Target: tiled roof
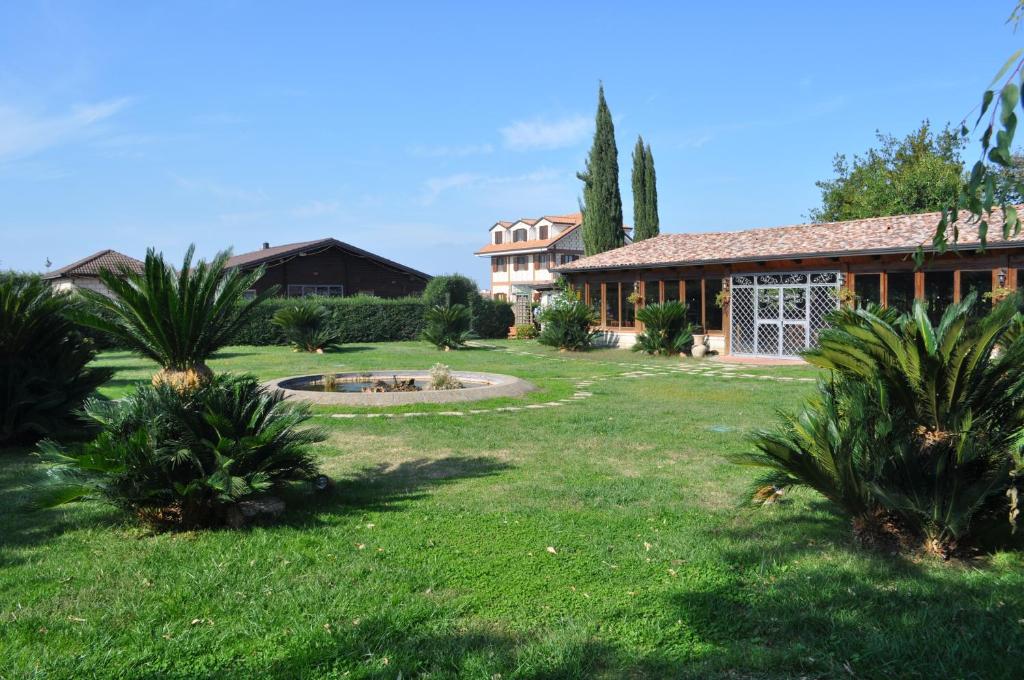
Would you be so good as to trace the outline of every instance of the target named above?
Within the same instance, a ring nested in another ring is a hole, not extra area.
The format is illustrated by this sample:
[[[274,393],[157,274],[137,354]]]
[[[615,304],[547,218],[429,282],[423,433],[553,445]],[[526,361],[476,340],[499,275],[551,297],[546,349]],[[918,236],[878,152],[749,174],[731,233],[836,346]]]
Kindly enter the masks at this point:
[[[582,212],[576,212],[571,214],[561,215],[546,215],[542,217],[553,223],[562,224],[580,224],[582,221]]]
[[[143,269],[143,263],[136,259],[111,249],[105,249],[80,260],[45,274],[43,278],[48,279],[80,277],[92,277],[97,276],[101,270],[106,269],[117,273],[123,268],[135,273],[141,273]]]
[[[427,274],[361,249],[333,238],[325,238],[316,240],[280,245],[240,254],[229,258],[225,267],[253,267],[280,259],[334,247],[342,249],[361,257],[374,260],[382,264],[402,271],[417,277],[429,280],[431,276]]]
[[[534,225],[542,219],[558,225],[570,225],[570,228],[547,239],[538,239],[498,244],[490,243],[475,253],[481,255],[495,253],[545,249],[570,233],[582,222],[582,213],[577,212],[564,215],[547,215],[537,218],[522,218],[513,222],[501,220],[497,224],[506,227],[519,223]]]
[[[909,253],[922,246],[929,251],[941,213],[912,214],[837,222],[805,224],[724,232],[666,234],[592,256],[555,268],[564,272],[604,269],[625,269],[649,266],[685,265],[818,257],[829,257],[858,254]],[[1012,245],[1024,245],[1024,234],[1003,241],[1001,233],[1002,214],[997,210],[989,219],[990,229],[986,246],[991,248]],[[962,212],[959,223],[959,247],[980,245],[977,226],[967,222],[967,214]]]
[[[500,244],[496,244],[492,243],[485,246],[476,252],[477,255],[482,255],[496,253],[544,249],[551,246],[574,231],[580,225],[575,225],[548,239],[538,239],[514,242],[507,242]]]

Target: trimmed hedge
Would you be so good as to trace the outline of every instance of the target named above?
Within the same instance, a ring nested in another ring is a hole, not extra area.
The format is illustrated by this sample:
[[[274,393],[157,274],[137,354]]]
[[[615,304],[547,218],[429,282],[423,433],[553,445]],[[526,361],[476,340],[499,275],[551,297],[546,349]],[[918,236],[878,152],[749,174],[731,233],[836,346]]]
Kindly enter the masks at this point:
[[[329,311],[328,326],[338,332],[342,343],[374,343],[419,339],[425,326],[426,303],[419,297],[390,299],[369,296],[313,298]],[[239,331],[233,342],[242,345],[287,345],[288,341],[281,329],[271,321],[279,309],[296,303],[295,299],[273,298],[258,307],[249,323]],[[505,338],[514,319],[511,305],[506,302],[478,299],[472,309],[474,334],[482,338]]]
[[[390,299],[367,296],[316,298],[316,302],[323,305],[329,312],[328,326],[338,331],[340,343],[385,342],[418,339],[424,327],[425,305],[419,297]],[[295,299],[275,298],[265,302],[256,309],[250,322],[235,335],[234,343],[244,345],[285,345],[289,343],[280,328],[271,322],[275,314],[282,307],[295,304]]]
[[[498,338],[506,338],[510,328],[515,322],[512,304],[503,301],[483,298],[478,300],[472,308],[473,320],[472,325],[473,331],[478,337],[487,339]]]

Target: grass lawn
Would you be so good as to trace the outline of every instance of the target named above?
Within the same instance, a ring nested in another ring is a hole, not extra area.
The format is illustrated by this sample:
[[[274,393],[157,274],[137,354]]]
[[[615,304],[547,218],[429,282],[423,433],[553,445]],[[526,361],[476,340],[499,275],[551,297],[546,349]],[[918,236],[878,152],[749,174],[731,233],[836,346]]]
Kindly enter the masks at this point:
[[[833,677],[984,678],[1018,677],[1024,645],[1024,562],[1019,553],[995,554],[968,565],[879,557],[853,548],[847,523],[812,493],[797,493],[781,505],[757,511],[739,506],[753,472],[725,462],[724,453],[745,450],[744,431],[771,423],[776,408],[792,408],[813,388],[806,382],[668,372],[680,362],[611,350],[566,356],[529,343],[494,343],[519,352],[478,349],[441,354],[419,342],[349,347],[328,356],[298,355],[281,348],[231,348],[213,362],[215,370],[248,371],[265,378],[337,370],[426,368],[439,359],[456,368],[510,373],[534,382],[540,390],[519,400],[498,400],[459,408],[541,403],[572,396],[580,379],[600,377],[585,400],[552,408],[458,416],[332,418],[330,409],[319,408],[316,422],[330,433],[320,450],[324,470],[338,481],[333,491],[300,506],[296,497],[282,523],[247,530],[149,535],[117,512],[95,502],[35,514],[21,508],[40,468],[25,451],[0,454],[0,677],[291,678]],[[113,352],[100,360],[119,369],[103,393],[114,398],[153,373],[151,364]],[[790,378],[814,376],[808,367],[739,368],[733,373]],[[637,364],[649,369],[646,376],[622,376]]]

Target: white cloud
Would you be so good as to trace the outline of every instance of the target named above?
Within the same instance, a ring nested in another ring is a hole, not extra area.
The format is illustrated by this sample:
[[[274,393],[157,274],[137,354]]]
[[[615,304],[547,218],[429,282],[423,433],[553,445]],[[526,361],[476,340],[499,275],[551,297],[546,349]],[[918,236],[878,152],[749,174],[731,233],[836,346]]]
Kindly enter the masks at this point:
[[[218,182],[209,180],[189,178],[173,174],[170,176],[180,188],[193,193],[201,193],[210,195],[220,199],[253,202],[265,200],[266,196],[260,191],[252,191],[222,184]]]
[[[0,104],[0,161],[24,157],[67,142],[87,134],[99,123],[113,116],[130,104],[130,98],[120,98],[92,104],[74,106],[68,113],[57,115],[33,115],[12,106]]]
[[[452,157],[465,157],[479,155],[484,155],[492,153],[494,149],[491,144],[470,144],[458,146],[438,145],[434,146],[422,145],[417,145],[409,148],[409,153],[414,156],[433,158]]]
[[[292,217],[303,218],[313,218],[337,213],[340,208],[340,203],[336,201],[326,201],[314,200],[298,206],[291,211]]]
[[[420,201],[425,205],[432,204],[441,194],[448,190],[470,186],[479,181],[480,176],[472,173],[459,173],[453,175],[431,178],[424,183],[424,190]]]
[[[544,149],[556,149],[572,146],[585,140],[592,129],[592,121],[587,117],[580,114],[554,121],[536,119],[514,122],[500,130],[505,146],[510,149],[517,150]]]
[[[687,135],[680,141],[679,147],[683,148],[701,148],[714,139],[714,135],[710,132],[704,132]]]
[[[430,178],[424,184],[424,189],[420,201],[424,205],[429,205],[435,202],[440,195],[448,191],[471,188],[477,190],[485,188],[489,191],[501,190],[510,186],[518,188],[540,185],[546,185],[563,178],[566,174],[553,170],[545,169],[519,175],[505,176],[488,176],[470,173],[462,173],[440,177]]]

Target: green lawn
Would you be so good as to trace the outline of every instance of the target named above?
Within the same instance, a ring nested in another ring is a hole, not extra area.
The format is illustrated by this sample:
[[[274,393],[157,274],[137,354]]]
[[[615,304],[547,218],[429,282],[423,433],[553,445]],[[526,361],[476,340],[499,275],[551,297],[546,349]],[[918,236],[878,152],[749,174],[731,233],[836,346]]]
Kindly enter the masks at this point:
[[[425,368],[440,359],[454,368],[512,373],[535,383],[540,390],[522,399],[459,406],[464,409],[545,402],[570,397],[581,379],[608,376],[587,388],[594,396],[554,408],[457,416],[334,419],[322,408],[315,421],[330,433],[321,450],[324,469],[338,481],[332,493],[292,507],[279,525],[240,531],[150,535],[105,506],[90,503],[31,515],[20,507],[40,472],[31,455],[12,451],[0,457],[0,677],[283,678],[841,677],[984,678],[1018,677],[1024,642],[1024,561],[1018,553],[997,554],[967,565],[887,558],[863,553],[851,546],[848,524],[812,493],[796,494],[780,506],[755,511],[739,505],[753,472],[727,463],[722,454],[744,450],[744,431],[772,423],[774,409],[794,407],[813,388],[805,382],[667,372],[681,362],[604,349],[583,355],[560,354],[529,343],[494,343],[534,355],[479,349],[441,354],[417,342],[351,347],[323,356],[298,355],[281,348],[229,348],[212,366],[269,377],[338,370]],[[100,360],[119,369],[103,393],[114,398],[153,373],[152,365],[112,352]],[[732,372],[790,378],[814,376],[810,368],[743,368]],[[650,369],[641,377],[625,377],[636,363]]]

